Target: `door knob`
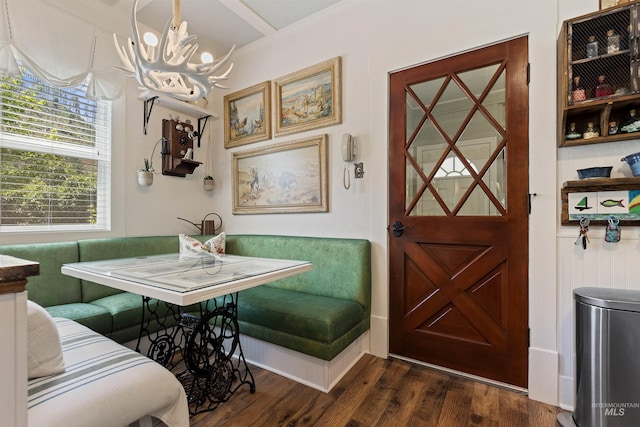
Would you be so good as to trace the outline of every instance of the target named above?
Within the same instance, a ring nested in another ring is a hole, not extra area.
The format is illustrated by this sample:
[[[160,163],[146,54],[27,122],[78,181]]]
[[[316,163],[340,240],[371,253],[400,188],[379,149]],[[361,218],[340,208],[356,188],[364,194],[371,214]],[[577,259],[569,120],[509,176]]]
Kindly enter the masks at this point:
[[[411,227],[406,227],[399,221],[395,221],[392,226],[392,232],[395,237],[399,237],[403,234],[403,230],[407,229],[411,229]]]

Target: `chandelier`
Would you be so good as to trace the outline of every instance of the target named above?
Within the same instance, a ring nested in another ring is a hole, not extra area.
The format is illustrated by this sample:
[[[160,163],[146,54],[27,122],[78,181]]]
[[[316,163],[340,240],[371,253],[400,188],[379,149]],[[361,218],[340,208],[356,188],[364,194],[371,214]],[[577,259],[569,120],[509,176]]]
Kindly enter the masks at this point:
[[[115,67],[125,72],[127,77],[133,77],[145,88],[162,93],[183,101],[193,101],[204,97],[215,87],[227,89],[217,83],[221,80],[226,80],[233,67],[232,62],[224,72],[217,74],[229,60],[235,46],[221,59],[211,59],[202,63],[195,63],[190,61],[198,48],[198,44],[193,42],[198,36],[187,34],[187,22],[180,22],[180,0],[173,0],[173,18],[169,19],[164,29],[157,50],[153,42],[145,43],[141,38],[139,32],[136,12],[138,0],[134,0],[131,19],[132,38],[128,38],[126,46],[119,46],[114,33],[114,42],[123,65]]]

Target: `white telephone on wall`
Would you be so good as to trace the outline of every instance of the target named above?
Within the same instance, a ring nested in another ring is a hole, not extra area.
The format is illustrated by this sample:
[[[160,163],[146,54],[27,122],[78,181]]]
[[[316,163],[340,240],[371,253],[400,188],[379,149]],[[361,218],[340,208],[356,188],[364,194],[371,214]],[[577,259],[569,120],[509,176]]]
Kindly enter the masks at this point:
[[[355,156],[355,151],[354,146],[355,144],[354,139],[349,133],[345,133],[342,137],[342,157],[345,162],[351,162]]]
[[[350,161],[351,163],[355,156],[355,142],[353,137],[349,133],[345,133],[342,137],[342,157],[344,161],[343,184],[346,190],[350,188],[350,178],[348,170]]]

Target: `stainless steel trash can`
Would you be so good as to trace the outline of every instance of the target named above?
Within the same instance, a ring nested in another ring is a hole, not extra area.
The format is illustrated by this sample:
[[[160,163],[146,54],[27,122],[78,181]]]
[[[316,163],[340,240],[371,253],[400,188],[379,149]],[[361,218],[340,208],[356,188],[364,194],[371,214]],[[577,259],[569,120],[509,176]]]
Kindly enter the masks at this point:
[[[640,291],[598,288],[579,288],[574,290],[576,321],[576,401],[573,419],[578,427],[605,427],[640,426]]]

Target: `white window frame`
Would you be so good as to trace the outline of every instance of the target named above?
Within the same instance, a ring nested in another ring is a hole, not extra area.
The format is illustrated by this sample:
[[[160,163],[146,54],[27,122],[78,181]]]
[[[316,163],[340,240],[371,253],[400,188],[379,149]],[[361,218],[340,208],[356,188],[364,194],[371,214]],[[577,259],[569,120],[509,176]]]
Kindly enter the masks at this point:
[[[111,148],[112,137],[111,132],[112,114],[111,101],[96,101],[96,147],[90,147],[67,143],[41,139],[33,137],[7,133],[3,133],[0,127],[0,148],[12,149],[73,157],[98,161],[96,209],[96,223],[76,224],[44,224],[22,225],[6,225],[0,224],[0,234],[15,233],[62,232],[77,231],[109,231],[111,227]],[[0,119],[3,111],[0,107]]]

